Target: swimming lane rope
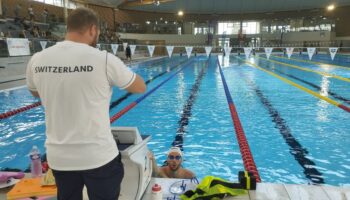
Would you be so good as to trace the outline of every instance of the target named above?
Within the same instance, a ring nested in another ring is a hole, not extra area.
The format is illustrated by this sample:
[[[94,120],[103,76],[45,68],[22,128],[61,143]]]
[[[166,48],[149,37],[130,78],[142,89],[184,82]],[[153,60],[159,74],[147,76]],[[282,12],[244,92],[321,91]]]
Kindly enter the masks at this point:
[[[303,172],[307,178],[311,181],[312,184],[324,184],[325,182],[323,175],[317,168],[316,163],[310,158],[309,153],[306,147],[302,146],[302,145],[294,136],[286,120],[282,116],[279,111],[275,108],[268,98],[268,97],[264,95],[263,91],[255,83],[255,82],[248,77],[246,77],[244,73],[240,71],[238,71],[240,77],[244,78],[244,79],[248,86],[252,88],[252,89],[260,100],[262,104],[267,110],[269,113],[273,123],[275,124],[275,128],[277,128],[288,146],[289,146],[289,152],[300,165],[304,169]]]
[[[158,74],[158,75],[155,76],[151,78],[146,81],[145,82],[146,86],[147,85],[151,82],[167,73],[170,73],[168,72],[172,71],[177,68],[184,63],[188,62],[186,61],[188,60],[184,61],[183,61],[170,68],[170,69]],[[118,105],[130,96],[133,94],[129,92],[127,93],[111,103],[110,105],[110,109],[112,109]]]
[[[42,105],[40,101],[23,107],[8,111],[4,113],[0,113],[0,120],[8,118],[15,115],[31,109],[39,106]],[[175,69],[180,65],[188,61],[183,61],[170,68],[170,70],[168,71],[163,72],[151,78],[144,83],[148,84],[157,78]],[[119,104],[124,100],[131,95],[133,94],[131,93],[126,93],[126,94],[115,101],[111,103],[110,108],[111,109],[118,105]]]
[[[191,60],[187,62],[189,63],[184,64],[184,66],[180,68],[180,69],[170,76],[155,87],[150,90],[145,94],[140,97],[130,104],[129,105],[125,107],[120,111],[116,114],[110,118],[110,123],[112,123],[118,119],[123,115],[134,107],[148,96],[151,94],[168,81],[180,72],[185,68],[190,65],[190,64],[194,62]]]
[[[261,179],[258,171],[252,154],[242,126],[237,112],[234,104],[229,90],[220,64],[218,59],[217,61],[217,65],[218,64],[221,77],[224,88],[224,89],[229,107],[235,130],[236,135],[244,165],[246,171],[249,171],[253,173],[256,178],[256,182],[261,182]]]
[[[186,131],[186,127],[188,126],[190,117],[192,116],[192,107],[197,97],[200,87],[202,80],[206,73],[207,69],[209,66],[209,59],[201,70],[195,81],[195,82],[190,92],[190,95],[184,105],[181,117],[178,122],[179,126],[176,131],[176,135],[173,142],[172,141],[172,146],[174,146],[179,147],[183,152],[183,145],[184,135]]]
[[[0,114],[0,120],[10,117],[17,114],[28,110],[39,106],[41,105],[41,102],[37,102],[32,104],[31,104],[20,108],[5,112],[5,113]]]

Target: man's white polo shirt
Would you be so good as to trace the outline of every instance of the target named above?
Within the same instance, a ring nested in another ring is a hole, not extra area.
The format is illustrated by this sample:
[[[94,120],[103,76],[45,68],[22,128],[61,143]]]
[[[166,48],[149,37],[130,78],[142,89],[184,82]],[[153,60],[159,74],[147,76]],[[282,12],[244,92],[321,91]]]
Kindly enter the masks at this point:
[[[27,68],[27,85],[30,90],[38,92],[45,110],[46,124],[46,141],[47,157],[50,167],[57,170],[80,170],[93,169],[105,165],[116,157],[119,153],[115,142],[111,133],[109,115],[109,106],[112,93],[112,86],[116,86],[122,89],[126,88],[132,84],[136,76],[120,59],[105,51],[101,51],[86,44],[69,41],[63,41],[34,55],[29,62]]]

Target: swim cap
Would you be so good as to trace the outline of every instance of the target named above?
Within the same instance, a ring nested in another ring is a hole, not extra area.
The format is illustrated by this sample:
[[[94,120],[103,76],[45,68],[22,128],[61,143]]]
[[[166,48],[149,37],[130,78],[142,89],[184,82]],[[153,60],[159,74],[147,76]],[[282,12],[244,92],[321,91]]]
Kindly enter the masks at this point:
[[[171,147],[168,152],[167,155],[168,155],[173,152],[176,152],[180,154],[182,158],[183,156],[183,154],[180,148],[178,147]]]

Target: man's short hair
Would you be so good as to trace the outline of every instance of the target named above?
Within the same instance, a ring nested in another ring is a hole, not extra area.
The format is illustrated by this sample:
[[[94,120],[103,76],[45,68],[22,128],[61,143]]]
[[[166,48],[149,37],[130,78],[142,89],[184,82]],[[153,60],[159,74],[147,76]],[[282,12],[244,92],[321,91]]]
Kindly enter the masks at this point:
[[[74,10],[73,10],[68,17],[67,22],[67,31],[70,32],[84,32],[93,25],[96,25],[97,28],[99,28],[99,19],[97,15],[93,10],[86,8],[78,8]]]

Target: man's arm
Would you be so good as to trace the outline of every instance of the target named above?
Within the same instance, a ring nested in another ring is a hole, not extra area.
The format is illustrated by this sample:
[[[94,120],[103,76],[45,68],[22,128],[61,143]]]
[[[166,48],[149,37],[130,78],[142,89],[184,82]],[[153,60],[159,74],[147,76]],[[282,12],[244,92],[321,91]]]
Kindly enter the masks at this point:
[[[146,86],[144,80],[138,75],[136,74],[135,73],[136,77],[132,84],[126,88],[125,88],[128,92],[135,93],[144,93],[146,90]]]
[[[152,163],[153,177],[156,177],[167,178],[167,177],[162,170],[162,169],[157,166],[156,160],[152,152],[150,151],[149,150],[148,156]]]
[[[184,177],[181,178],[190,179],[195,177],[195,174],[191,171],[187,169],[183,169],[184,171]]]
[[[27,86],[29,90],[34,97],[36,97],[40,98],[39,93],[38,94],[37,89],[34,82],[33,73],[32,69],[33,61],[37,56],[37,54],[34,54],[30,60],[29,61],[27,65],[26,72],[26,80]]]

